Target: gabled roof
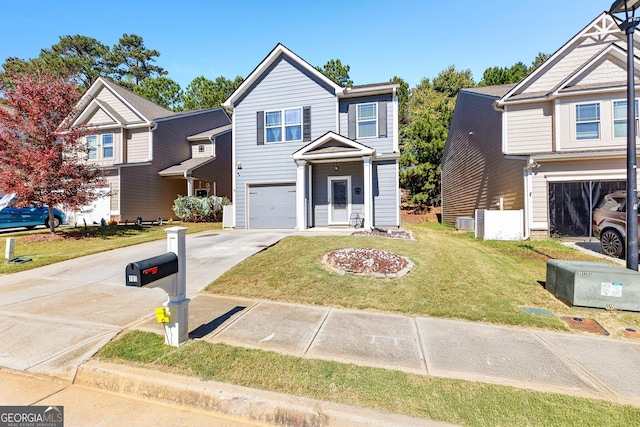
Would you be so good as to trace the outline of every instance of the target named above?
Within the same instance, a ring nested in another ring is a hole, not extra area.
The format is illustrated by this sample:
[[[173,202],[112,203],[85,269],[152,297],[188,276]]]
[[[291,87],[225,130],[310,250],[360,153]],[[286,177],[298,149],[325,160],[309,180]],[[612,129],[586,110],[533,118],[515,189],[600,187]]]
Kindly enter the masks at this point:
[[[201,167],[211,162],[217,158],[211,156],[209,157],[195,158],[191,158],[184,161],[176,165],[171,166],[165,169],[158,172],[159,176],[170,177],[182,177],[193,176],[196,170]]]
[[[350,158],[360,156],[374,156],[376,152],[375,149],[362,144],[331,131],[329,131],[317,139],[292,154],[293,160],[318,160],[327,159]]]
[[[343,88],[334,82],[307,62],[280,43],[267,55],[267,56],[247,77],[243,82],[222,105],[228,109],[234,107],[236,103],[270,67],[273,64],[283,55],[296,63],[330,88],[334,90],[336,94]]]
[[[187,140],[191,142],[196,141],[210,140],[214,137],[232,130],[232,125],[228,124],[223,126],[222,126],[193,135],[187,137]]]
[[[94,113],[97,109],[101,109],[117,123],[123,125],[127,124],[126,120],[121,117],[112,107],[96,99],[96,97],[105,87],[115,97],[129,108],[140,119],[135,123],[144,123],[149,124],[157,119],[183,114],[185,112],[173,112],[150,101],[107,79],[103,77],[99,77],[83,95],[78,104],[78,111],[73,123],[73,126],[85,120]]]
[[[625,35],[618,27],[619,19],[603,12],[526,77],[505,94],[501,98],[497,103],[503,105],[513,101],[528,99],[547,99],[557,96],[566,90],[575,85],[591,71],[596,64],[604,59],[611,60],[626,56],[626,48]],[[572,57],[572,61],[562,61],[579,48],[585,50],[581,55],[589,55],[585,60],[578,56]],[[618,87],[618,81],[610,82],[609,87]],[[637,36],[635,36],[635,43],[640,42]],[[552,74],[552,70],[557,67],[556,72]],[[589,43],[583,42],[589,39]],[[595,83],[591,81],[590,86]]]

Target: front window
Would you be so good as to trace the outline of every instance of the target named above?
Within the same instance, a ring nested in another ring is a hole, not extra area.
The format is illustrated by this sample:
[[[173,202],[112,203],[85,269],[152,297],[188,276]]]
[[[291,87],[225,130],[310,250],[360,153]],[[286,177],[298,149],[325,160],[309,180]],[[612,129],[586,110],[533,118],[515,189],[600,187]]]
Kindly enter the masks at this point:
[[[302,141],[302,113],[300,108],[295,109],[289,109],[265,112],[265,122],[266,142],[269,143],[287,141]]]
[[[103,158],[113,158],[113,134],[103,134],[102,137],[102,148]]]
[[[576,140],[600,139],[600,103],[590,103],[588,104],[580,104],[576,105]]]
[[[88,152],[88,159],[97,159],[97,137],[96,135],[86,136],[86,140]]]
[[[614,101],[613,106],[614,126],[614,138],[622,138],[627,136],[627,101],[625,100],[623,101]],[[638,100],[635,100],[636,135],[637,134],[638,126]]]
[[[361,104],[357,106],[357,138],[377,137],[377,103],[368,103],[366,104]]]

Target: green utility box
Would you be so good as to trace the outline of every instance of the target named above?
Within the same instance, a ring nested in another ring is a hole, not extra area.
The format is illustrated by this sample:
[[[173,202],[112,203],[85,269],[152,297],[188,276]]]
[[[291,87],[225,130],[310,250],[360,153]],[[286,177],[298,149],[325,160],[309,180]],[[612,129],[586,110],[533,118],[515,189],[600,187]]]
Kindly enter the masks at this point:
[[[640,273],[624,268],[605,263],[598,262],[551,260],[547,262],[546,283],[545,288],[562,301],[572,306],[576,306],[634,311],[640,311]]]

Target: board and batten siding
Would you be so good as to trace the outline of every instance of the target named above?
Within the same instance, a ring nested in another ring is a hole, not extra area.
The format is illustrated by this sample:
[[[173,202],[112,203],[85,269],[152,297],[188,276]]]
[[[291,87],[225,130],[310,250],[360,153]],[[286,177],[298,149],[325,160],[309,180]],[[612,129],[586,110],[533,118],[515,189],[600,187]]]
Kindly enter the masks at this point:
[[[242,169],[237,170],[234,202],[236,213],[236,228],[246,228],[246,187],[248,183],[291,182],[296,180],[296,166],[290,155],[310,142],[293,142],[269,143],[257,144],[257,112],[293,108],[311,107],[311,140],[315,140],[328,131],[338,132],[336,96],[332,92],[308,72],[283,55],[263,75],[236,104],[234,114],[235,161],[241,163]]]
[[[107,104],[119,115],[128,123],[143,123],[144,119],[133,111],[129,106],[121,101],[120,98],[116,97],[109,87],[105,86],[99,92],[95,98],[102,102]]]
[[[445,225],[454,226],[457,217],[474,217],[475,209],[497,209],[502,197],[504,209],[524,209],[524,186],[523,169],[527,163],[523,160],[507,159],[502,152],[502,126],[501,113],[492,108],[495,98],[466,91],[461,91],[458,96],[456,106],[442,160],[442,201],[442,220]]]
[[[344,99],[340,101],[339,111],[340,127],[340,134],[348,138],[354,139],[360,143],[376,150],[378,154],[393,152],[393,140],[395,127],[393,121],[393,106],[391,94],[376,96]],[[374,137],[356,139],[355,135],[349,136],[348,122],[349,120],[348,116],[349,106],[354,105],[363,104],[377,102],[379,107],[384,104],[386,111],[386,136],[382,137],[378,136]]]
[[[551,152],[553,148],[553,104],[549,102],[544,103],[510,106],[506,107],[504,115],[505,115],[506,124],[505,128],[506,134],[505,152],[509,154],[527,154],[534,153]]]
[[[373,226],[385,228],[391,227],[396,228],[400,226],[398,212],[400,201],[400,192],[398,180],[398,165],[397,161],[382,161],[373,163],[373,213],[374,217],[372,222]]]

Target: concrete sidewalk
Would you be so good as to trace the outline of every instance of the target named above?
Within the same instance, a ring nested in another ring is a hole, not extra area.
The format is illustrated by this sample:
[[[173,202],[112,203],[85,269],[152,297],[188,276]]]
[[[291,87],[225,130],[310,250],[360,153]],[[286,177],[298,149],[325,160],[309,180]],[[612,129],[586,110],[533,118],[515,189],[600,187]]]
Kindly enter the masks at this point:
[[[274,351],[301,357],[330,360],[428,375],[508,385],[522,388],[601,399],[640,406],[640,343],[584,335],[559,333],[448,320],[348,310],[200,294],[205,286],[236,263],[292,234],[288,232],[231,230],[187,235],[187,293],[192,300],[189,306],[190,338]],[[324,420],[325,425],[440,425],[435,423],[314,401],[230,386],[117,365],[87,362],[94,353],[123,329],[138,329],[163,334],[163,326],[155,321],[154,309],[166,301],[166,294],[160,289],[127,288],[124,284],[124,269],[127,263],[166,252],[166,241],[159,241],[89,256],[20,273],[0,277],[0,305],[2,344],[0,348],[0,366],[29,373],[44,374],[81,385],[103,388],[108,391],[154,398],[170,403],[205,409],[228,410],[231,415],[250,416],[257,420],[273,420],[274,414],[308,420]],[[194,397],[192,401],[175,402],[180,390]],[[1,404],[20,404],[3,398]],[[196,402],[207,402],[203,408]]]

